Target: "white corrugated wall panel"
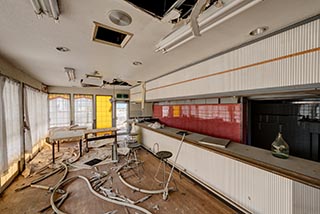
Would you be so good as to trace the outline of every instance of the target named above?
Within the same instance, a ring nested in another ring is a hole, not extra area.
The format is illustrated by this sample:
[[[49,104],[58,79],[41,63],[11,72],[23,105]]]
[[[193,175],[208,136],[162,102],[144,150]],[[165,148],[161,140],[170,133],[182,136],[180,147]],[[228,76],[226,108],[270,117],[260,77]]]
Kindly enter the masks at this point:
[[[290,57],[281,59],[277,58],[299,53],[299,52],[311,50],[320,47],[320,21],[319,19],[297,27],[241,48],[178,71],[149,82],[145,85],[147,89],[146,100],[153,100],[174,97],[193,96],[214,93],[220,93],[236,91],[260,89],[275,87],[293,86],[305,84],[320,83],[319,74],[320,65],[319,54],[319,50]],[[249,65],[253,66],[238,70],[195,80],[190,80],[192,79],[214,74]],[[275,61],[267,62],[265,61],[275,59]],[[252,65],[260,62],[264,64]],[[187,82],[178,83],[185,80]],[[176,85],[169,85],[177,83]]]
[[[139,86],[135,87],[134,87],[130,89],[130,101],[141,101],[142,99],[141,87]]]
[[[320,190],[308,186],[297,182],[293,182],[293,214],[319,214],[320,212]]]
[[[204,182],[239,205],[255,213],[278,214],[292,214],[292,180],[271,173],[226,157],[213,152],[205,150],[184,142],[177,162],[180,169],[185,169],[191,175]],[[142,128],[142,143],[148,148],[152,149],[155,142],[160,145],[160,150],[167,150],[173,152],[173,157],[168,161],[173,161],[179,144],[179,140]]]

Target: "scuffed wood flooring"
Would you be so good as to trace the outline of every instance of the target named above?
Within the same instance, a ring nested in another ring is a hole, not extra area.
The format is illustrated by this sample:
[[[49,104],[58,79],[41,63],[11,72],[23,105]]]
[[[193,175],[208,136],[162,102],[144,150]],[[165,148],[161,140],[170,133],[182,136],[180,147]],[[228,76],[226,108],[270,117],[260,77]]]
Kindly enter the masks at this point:
[[[154,195],[144,202],[137,204],[153,213],[162,214],[172,213],[191,214],[199,213],[204,214],[235,214],[237,212],[211,194],[196,183],[185,176],[175,171],[173,177],[175,182],[172,181],[169,186],[174,187],[174,182],[178,190],[170,192],[167,200],[162,200],[162,194]],[[39,210],[49,205],[50,194],[45,190],[34,188],[27,188],[15,193],[15,189],[24,184],[25,184],[38,177],[26,178],[19,176],[0,197],[0,214],[11,214],[15,213],[20,214],[30,214],[39,213]],[[62,188],[68,191],[70,195],[60,208],[64,212],[72,214],[101,214],[116,210],[118,214],[124,213],[139,214],[143,212],[130,208],[126,211],[124,207],[101,200],[92,194],[83,180],[77,179]],[[158,166],[159,161],[156,157],[142,148],[138,150],[138,159],[144,162],[142,165],[134,169],[122,170],[122,174],[126,181],[138,187],[146,189],[160,189],[163,187],[153,179]],[[143,193],[133,191],[122,183],[119,178],[113,167],[121,166],[126,161],[124,156],[120,156],[120,162],[116,164],[112,163],[97,167],[99,171],[108,171],[113,178],[113,182],[106,182],[104,186],[135,201],[147,195]],[[53,186],[61,177],[63,173],[58,173],[37,184]],[[82,169],[78,171],[69,172],[68,177],[79,175],[83,175],[88,178],[92,176],[93,169]],[[51,208],[43,213],[53,213]],[[166,170],[168,173],[171,169],[167,166]],[[162,176],[158,176],[159,180]]]

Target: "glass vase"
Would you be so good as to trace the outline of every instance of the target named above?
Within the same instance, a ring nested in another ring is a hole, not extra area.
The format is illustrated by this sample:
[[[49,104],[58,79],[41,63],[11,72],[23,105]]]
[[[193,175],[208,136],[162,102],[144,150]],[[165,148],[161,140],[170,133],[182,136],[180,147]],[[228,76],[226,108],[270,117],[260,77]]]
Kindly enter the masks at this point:
[[[283,138],[281,133],[279,132],[277,137],[271,145],[271,151],[273,156],[280,158],[287,159],[289,156],[289,146]]]

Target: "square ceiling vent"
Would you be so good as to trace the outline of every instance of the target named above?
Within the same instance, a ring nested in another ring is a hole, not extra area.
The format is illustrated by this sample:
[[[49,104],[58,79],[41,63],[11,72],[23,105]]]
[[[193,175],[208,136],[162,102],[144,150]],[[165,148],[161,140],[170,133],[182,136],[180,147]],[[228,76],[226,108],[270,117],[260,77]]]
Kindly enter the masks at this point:
[[[127,32],[117,29],[111,27],[100,23],[94,22],[95,25],[93,37],[93,41],[122,48],[126,45],[133,35],[132,33]]]

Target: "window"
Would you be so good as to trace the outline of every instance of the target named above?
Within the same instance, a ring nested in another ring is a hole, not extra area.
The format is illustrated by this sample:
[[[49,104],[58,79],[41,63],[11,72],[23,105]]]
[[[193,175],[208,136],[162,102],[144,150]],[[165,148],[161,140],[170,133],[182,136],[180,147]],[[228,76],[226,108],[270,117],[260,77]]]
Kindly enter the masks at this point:
[[[70,124],[70,95],[68,94],[49,94],[48,99],[49,97],[49,124],[50,128],[53,127],[69,126]]]
[[[20,84],[14,81],[8,79],[0,75],[0,118],[1,122],[0,131],[0,176],[1,174],[0,184],[1,186],[7,182],[14,174],[18,172],[18,164],[21,157],[22,133],[21,126],[22,122],[21,107],[21,103]]]
[[[91,129],[92,127],[93,117],[92,119],[93,111],[93,96],[91,95],[83,95],[78,94],[74,95],[74,113],[75,121],[74,119],[75,125],[84,126],[86,126]]]

